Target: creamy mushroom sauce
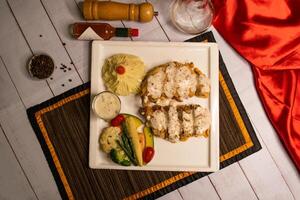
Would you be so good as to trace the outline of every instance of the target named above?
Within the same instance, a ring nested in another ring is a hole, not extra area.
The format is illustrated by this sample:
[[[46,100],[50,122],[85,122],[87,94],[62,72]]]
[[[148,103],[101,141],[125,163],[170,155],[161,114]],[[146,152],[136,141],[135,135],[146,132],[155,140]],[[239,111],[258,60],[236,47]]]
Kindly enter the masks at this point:
[[[148,77],[147,82],[147,90],[150,96],[155,99],[160,98],[162,95],[163,88],[165,77],[165,72],[161,70],[153,75]]]
[[[185,99],[189,97],[190,92],[193,92],[193,94],[196,90],[197,83],[196,74],[192,73],[192,71],[189,67],[185,66],[178,68],[175,78],[175,80],[176,90],[178,94],[180,99]]]
[[[163,91],[167,98],[173,98],[174,95],[176,90],[174,78],[175,76],[176,78],[177,70],[175,65],[172,61],[171,64],[170,62],[166,68],[166,80],[164,86],[164,91]]]
[[[193,112],[191,109],[189,112],[183,111],[182,113],[182,117],[183,121],[182,119],[183,135],[185,136],[189,136],[193,135],[194,131],[194,125]]]

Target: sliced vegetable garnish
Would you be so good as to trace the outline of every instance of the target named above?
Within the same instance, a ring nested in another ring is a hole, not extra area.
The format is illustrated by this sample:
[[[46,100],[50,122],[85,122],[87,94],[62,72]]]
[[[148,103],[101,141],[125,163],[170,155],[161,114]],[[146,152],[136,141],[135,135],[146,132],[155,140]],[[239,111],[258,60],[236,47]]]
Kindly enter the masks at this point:
[[[132,157],[135,157],[133,149],[130,143],[130,140],[127,128],[126,127],[125,123],[122,123],[122,127],[123,133],[121,137],[124,145],[128,150],[131,154]]]
[[[111,125],[114,126],[120,126],[121,124],[125,119],[124,115],[120,114],[118,115],[113,119],[111,121]]]
[[[145,126],[142,120],[137,117],[133,115],[122,113],[124,114],[120,114],[110,121],[111,126],[108,127],[103,130],[100,137],[100,141],[101,149],[108,154],[111,160],[116,163],[123,166],[131,166],[129,165],[141,166],[145,165],[152,160],[154,153],[154,143],[151,129]]]
[[[149,163],[152,159],[154,155],[154,149],[151,147],[146,147],[143,152],[143,160],[145,163]]]
[[[137,161],[133,158],[135,157],[132,157],[132,154],[131,156],[129,151],[128,153],[128,151],[124,146],[119,140],[116,141],[118,144],[123,150],[126,154],[130,160],[134,165],[137,165]]]

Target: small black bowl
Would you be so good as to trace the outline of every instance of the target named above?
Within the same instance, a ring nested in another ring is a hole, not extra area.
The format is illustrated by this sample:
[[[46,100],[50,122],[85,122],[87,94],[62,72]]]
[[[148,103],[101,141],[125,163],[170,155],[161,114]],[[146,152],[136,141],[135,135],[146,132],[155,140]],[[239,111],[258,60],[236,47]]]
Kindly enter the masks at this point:
[[[38,54],[40,55],[35,55],[32,57],[31,58],[28,63],[28,70],[30,75],[35,78],[41,79],[45,79],[49,78],[52,74],[54,70],[54,66],[55,67],[53,59],[49,56],[45,54]]]

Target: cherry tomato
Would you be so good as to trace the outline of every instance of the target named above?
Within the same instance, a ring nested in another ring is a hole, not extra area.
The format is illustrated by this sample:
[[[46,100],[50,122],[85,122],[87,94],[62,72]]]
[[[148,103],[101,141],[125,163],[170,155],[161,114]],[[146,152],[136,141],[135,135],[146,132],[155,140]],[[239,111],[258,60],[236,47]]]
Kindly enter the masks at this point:
[[[117,115],[114,119],[111,120],[111,125],[114,126],[120,126],[121,124],[125,119],[123,115],[121,114]]]
[[[120,65],[121,66],[117,66],[116,68],[116,72],[119,74],[124,74],[125,72],[125,68],[124,67]]]
[[[143,160],[145,163],[149,163],[152,159],[154,155],[154,149],[151,147],[146,147],[143,152]]]

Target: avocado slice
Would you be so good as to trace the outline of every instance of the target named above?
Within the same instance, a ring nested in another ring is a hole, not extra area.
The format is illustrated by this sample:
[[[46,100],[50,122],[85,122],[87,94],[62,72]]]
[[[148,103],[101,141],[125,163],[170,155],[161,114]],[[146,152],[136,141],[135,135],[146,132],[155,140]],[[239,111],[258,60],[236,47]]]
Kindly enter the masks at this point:
[[[145,141],[146,143],[145,138],[145,134],[143,133],[139,133],[139,142],[142,150],[143,149],[147,146],[144,145],[146,145]]]
[[[150,127],[146,126],[145,126],[143,130],[145,137],[145,147],[150,147],[154,148],[154,140],[152,131]]]
[[[130,144],[132,148],[134,153],[134,157],[136,158],[137,162],[138,165],[141,166],[143,165],[143,159],[142,155],[143,151],[143,148],[139,140],[140,140],[140,135],[139,137],[138,129],[142,124],[141,120],[135,117],[130,116],[126,116],[125,120],[125,124],[127,131],[128,137],[130,141]]]
[[[130,118],[128,117],[135,118],[133,119],[137,121],[136,122],[139,126],[143,125],[143,121],[139,118],[136,116],[130,114],[124,113],[121,114],[124,116],[126,117],[124,118]]]

